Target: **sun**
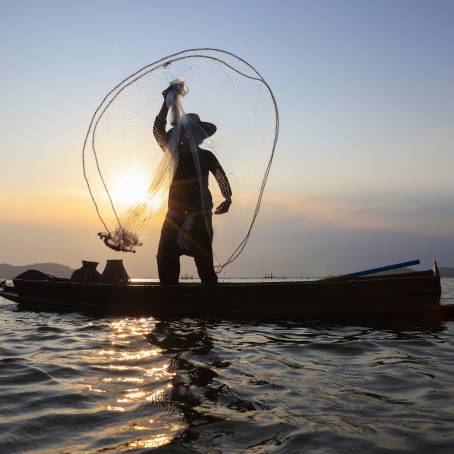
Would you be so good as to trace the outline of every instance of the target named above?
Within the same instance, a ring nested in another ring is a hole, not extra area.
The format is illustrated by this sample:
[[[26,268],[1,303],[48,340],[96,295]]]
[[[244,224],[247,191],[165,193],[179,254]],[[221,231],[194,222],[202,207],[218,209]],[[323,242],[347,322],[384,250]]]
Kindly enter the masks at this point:
[[[159,210],[161,208],[164,201],[164,191],[160,190],[152,197],[148,196],[147,200],[146,201],[147,205],[150,210],[150,211],[155,212]]]
[[[163,191],[159,191],[151,198],[148,190],[150,183],[149,179],[145,175],[134,172],[130,172],[128,173],[124,173],[115,179],[111,192],[112,199],[115,204],[124,209],[143,203],[145,203],[151,211],[158,211],[162,205],[164,198]]]
[[[137,173],[124,173],[115,179],[111,192],[112,200],[123,207],[127,207],[133,205],[146,201],[147,197],[148,182],[145,176]]]

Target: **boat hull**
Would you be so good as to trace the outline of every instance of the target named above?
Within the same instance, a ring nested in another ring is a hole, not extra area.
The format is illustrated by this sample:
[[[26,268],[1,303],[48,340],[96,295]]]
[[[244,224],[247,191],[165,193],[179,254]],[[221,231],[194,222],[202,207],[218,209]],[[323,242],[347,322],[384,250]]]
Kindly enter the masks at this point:
[[[203,286],[199,284],[182,284],[173,286],[145,283],[137,283],[125,285],[87,284],[72,282],[65,280],[14,280],[14,288],[4,292],[3,297],[34,307],[49,305],[62,309],[69,308],[106,313],[138,314],[158,316],[178,316],[261,317],[286,318],[310,316],[365,314],[385,314],[403,312],[433,312],[438,310],[441,295],[440,278],[437,272],[426,271],[379,278],[365,278],[350,280],[336,280],[236,283],[221,283],[215,286]]]

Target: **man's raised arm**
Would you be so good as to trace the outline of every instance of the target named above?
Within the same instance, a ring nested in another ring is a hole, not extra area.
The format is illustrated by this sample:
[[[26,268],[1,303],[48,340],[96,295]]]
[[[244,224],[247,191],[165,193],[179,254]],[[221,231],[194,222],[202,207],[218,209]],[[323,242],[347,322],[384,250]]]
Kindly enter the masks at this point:
[[[160,111],[156,117],[154,122],[153,129],[153,133],[160,147],[165,151],[169,138],[169,134],[166,132],[167,116],[169,109],[166,104],[165,98]]]

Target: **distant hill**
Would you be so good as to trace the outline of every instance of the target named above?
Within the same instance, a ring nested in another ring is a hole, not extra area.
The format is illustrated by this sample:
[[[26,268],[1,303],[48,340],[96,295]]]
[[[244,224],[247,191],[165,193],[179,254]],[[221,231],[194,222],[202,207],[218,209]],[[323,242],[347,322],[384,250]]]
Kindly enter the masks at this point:
[[[69,278],[73,271],[70,267],[56,263],[35,263],[37,264],[32,264],[20,266],[15,266],[7,264],[0,264],[0,279],[11,279],[27,270],[32,269],[38,270],[42,272],[60,277]]]

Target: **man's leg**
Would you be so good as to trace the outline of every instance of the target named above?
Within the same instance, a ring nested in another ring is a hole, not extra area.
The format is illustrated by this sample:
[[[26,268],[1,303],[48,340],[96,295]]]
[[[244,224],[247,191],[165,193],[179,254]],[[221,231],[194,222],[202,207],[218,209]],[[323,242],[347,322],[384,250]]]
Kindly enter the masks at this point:
[[[198,274],[201,280],[202,284],[208,285],[212,285],[217,284],[218,277],[214,269],[212,252],[209,254],[204,254],[198,255],[194,257],[195,264],[197,268]]]
[[[213,236],[212,219],[211,213],[204,215],[199,215],[196,220],[195,226],[194,237],[198,246],[195,251],[194,255],[194,259],[201,282],[206,285],[213,285],[217,283],[218,279],[217,275],[215,272],[213,263],[212,240]]]
[[[162,228],[160,240],[158,248],[157,259],[158,273],[161,284],[172,285],[178,284],[180,271],[180,264],[179,251],[177,245],[177,241],[178,229],[171,217],[168,215],[165,220]]]
[[[178,255],[165,253],[166,254],[159,254],[158,252],[157,258],[158,272],[161,285],[162,284],[170,285],[174,285],[178,284],[179,280],[180,268],[180,261]]]

